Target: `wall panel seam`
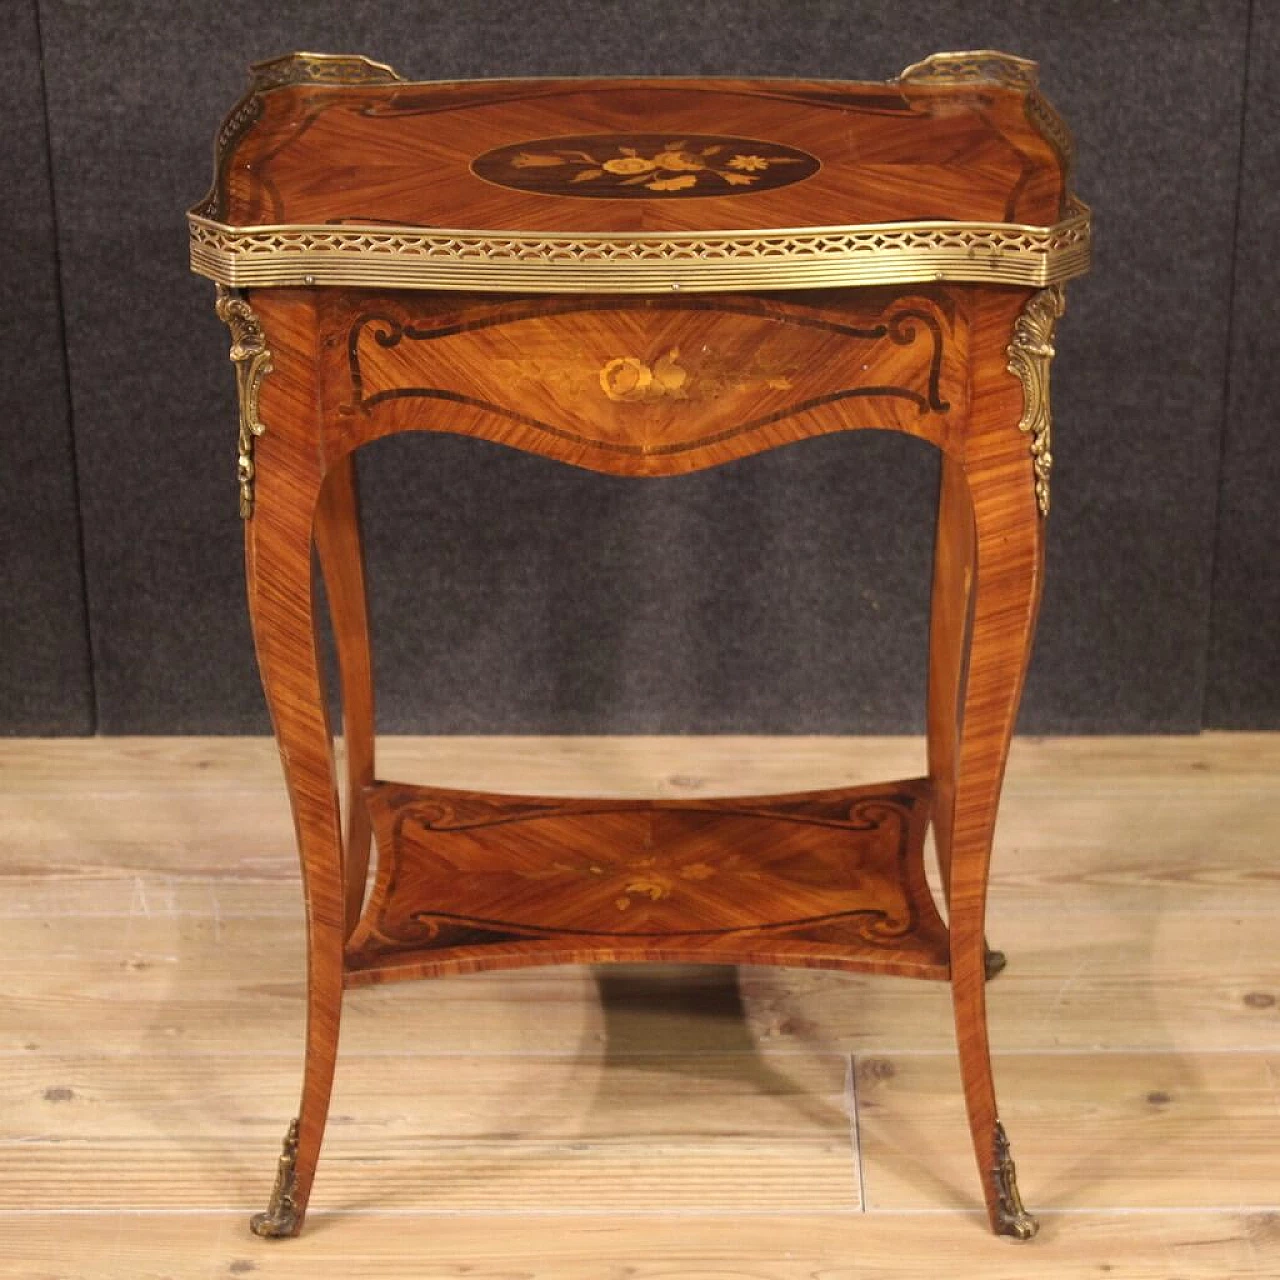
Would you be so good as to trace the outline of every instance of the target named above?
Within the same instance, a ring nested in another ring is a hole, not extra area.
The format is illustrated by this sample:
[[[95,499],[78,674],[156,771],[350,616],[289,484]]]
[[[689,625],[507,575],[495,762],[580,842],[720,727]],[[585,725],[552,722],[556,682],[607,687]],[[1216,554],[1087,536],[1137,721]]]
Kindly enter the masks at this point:
[[[76,437],[76,417],[71,381],[65,310],[65,285],[62,256],[62,225],[60,219],[55,176],[49,96],[45,65],[45,43],[40,0],[31,0],[36,35],[46,169],[53,232],[54,276],[56,288],[56,315],[66,413],[72,503],[74,512],[77,566],[80,584],[88,707],[89,734],[96,736],[100,719],[96,673],[96,664],[88,592],[84,520],[81,501],[80,467]]]
[[[1219,583],[1218,573],[1222,536],[1223,488],[1226,477],[1226,457],[1233,405],[1233,360],[1236,332],[1236,301],[1240,272],[1240,233],[1245,181],[1245,161],[1249,131],[1250,77],[1253,49],[1255,0],[1248,0],[1246,8],[1239,130],[1237,142],[1235,202],[1233,212],[1231,247],[1231,264],[1227,289],[1224,376],[1222,392],[1213,521],[1213,538],[1210,561],[1208,614],[1205,627],[1204,678],[1201,688],[1200,731],[1211,728],[1209,712],[1214,678],[1213,660],[1218,615]]]

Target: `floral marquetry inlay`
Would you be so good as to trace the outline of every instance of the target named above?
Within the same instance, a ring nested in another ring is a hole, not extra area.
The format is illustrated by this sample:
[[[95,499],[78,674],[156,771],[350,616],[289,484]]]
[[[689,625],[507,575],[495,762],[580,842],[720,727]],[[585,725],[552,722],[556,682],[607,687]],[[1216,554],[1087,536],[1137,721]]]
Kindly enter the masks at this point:
[[[659,938],[708,958],[717,946],[742,946],[742,931],[757,934],[760,948],[815,947],[833,957],[917,946],[924,964],[945,953],[945,934],[929,896],[920,859],[930,800],[927,781],[914,779],[888,785],[745,799],[623,801],[504,796],[378,783],[365,792],[378,842],[380,874],[350,947],[359,964],[377,965],[397,952],[436,951],[476,943],[539,949],[608,947],[616,955]]]
[[[472,172],[487,181],[518,190],[561,196],[567,195],[613,199],[682,196],[722,196],[779,188],[813,176],[821,166],[817,158],[803,151],[776,143],[736,137],[628,134],[559,137],[506,146],[486,152],[471,163]]]

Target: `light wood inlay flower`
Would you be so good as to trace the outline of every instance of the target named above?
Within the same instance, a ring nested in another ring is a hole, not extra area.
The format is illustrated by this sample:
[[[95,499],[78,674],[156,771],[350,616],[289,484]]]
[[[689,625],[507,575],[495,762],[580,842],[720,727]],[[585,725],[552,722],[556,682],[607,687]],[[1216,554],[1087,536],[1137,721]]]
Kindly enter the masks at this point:
[[[517,189],[548,194],[620,198],[668,195],[721,196],[788,185],[813,175],[820,167],[819,161],[808,153],[784,145],[743,138],[700,136],[671,137],[635,134],[552,138],[499,148],[479,156],[472,164],[472,171],[488,181]]]

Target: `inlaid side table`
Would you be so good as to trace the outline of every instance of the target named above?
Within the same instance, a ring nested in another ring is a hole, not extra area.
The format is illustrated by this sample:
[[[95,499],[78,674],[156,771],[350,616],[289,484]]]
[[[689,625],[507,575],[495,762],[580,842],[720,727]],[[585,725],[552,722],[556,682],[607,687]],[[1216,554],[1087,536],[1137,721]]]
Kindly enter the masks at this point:
[[[517,966],[617,961],[751,963],[895,974],[951,983],[965,1098],[992,1230],[1025,1240],[1037,1227],[1022,1205],[992,1083],[983,985],[1003,961],[985,946],[984,915],[992,832],[1040,596],[1051,465],[1048,372],[1063,283],[1089,265],[1089,211],[1070,194],[1070,136],[1037,89],[1034,63],[986,51],[933,55],[888,83],[713,79],[552,79],[411,83],[364,57],[298,54],[262,63],[216,138],[214,189],[189,215],[193,269],[219,283],[217,311],[230,327],[239,394],[238,478],[254,636],[296,826],[309,930],[305,1082],[269,1206],[251,1225],[260,1236],[296,1235],[306,1213],[329,1107],[343,989],[365,984]],[[815,436],[862,428],[891,429],[931,442],[942,454],[930,628],[927,777],[796,794],[688,801],[565,799],[452,790],[381,780],[376,771],[370,645],[353,454],[364,444],[403,431],[439,431],[483,438],[591,470],[636,478],[690,472]],[[314,619],[312,548],[317,548],[337,640],[347,761],[344,831]],[[946,894],[947,924],[927,888],[923,849],[931,824]],[[377,875],[367,891],[370,847],[376,837]]]

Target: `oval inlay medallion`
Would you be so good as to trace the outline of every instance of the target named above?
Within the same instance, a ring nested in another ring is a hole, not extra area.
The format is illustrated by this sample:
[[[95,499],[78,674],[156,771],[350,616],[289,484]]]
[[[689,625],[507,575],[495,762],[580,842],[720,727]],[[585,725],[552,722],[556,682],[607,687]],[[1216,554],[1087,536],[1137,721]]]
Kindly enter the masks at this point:
[[[548,138],[504,146],[487,152],[472,160],[471,169],[479,178],[508,188],[547,195],[614,199],[631,198],[721,197],[779,188],[808,178],[819,170],[821,161],[806,152],[776,143],[738,137],[656,134],[607,134]]]

